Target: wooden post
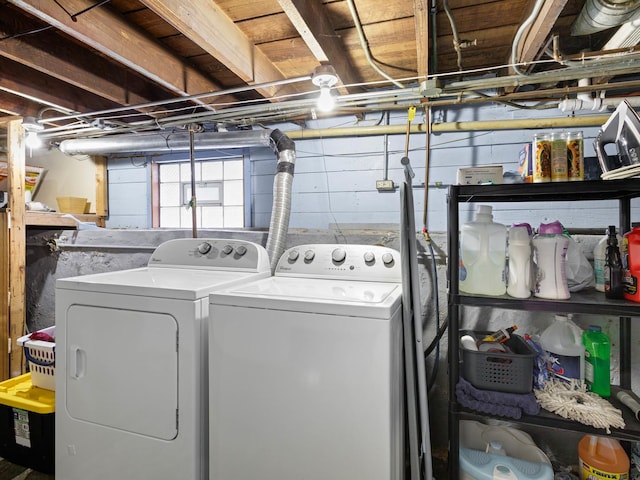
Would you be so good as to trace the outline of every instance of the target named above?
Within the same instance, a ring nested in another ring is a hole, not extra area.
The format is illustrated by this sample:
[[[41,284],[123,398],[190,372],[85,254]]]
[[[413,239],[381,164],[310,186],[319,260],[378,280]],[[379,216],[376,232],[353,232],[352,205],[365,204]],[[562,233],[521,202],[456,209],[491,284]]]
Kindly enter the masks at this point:
[[[9,317],[10,294],[9,281],[10,262],[9,245],[9,235],[8,212],[5,211],[0,213],[0,380],[5,380],[9,378]]]
[[[96,214],[98,217],[97,222],[98,226],[105,227],[105,219],[108,215],[108,184],[107,161],[107,157],[98,156],[92,157],[96,167]]]
[[[9,317],[8,332],[11,344],[9,358],[9,377],[15,377],[25,372],[23,349],[17,345],[16,340],[25,333],[25,265],[26,261],[25,204],[25,156],[24,133],[22,126],[22,119],[14,117],[6,122],[7,128],[9,204]],[[8,347],[7,343],[0,345],[0,352],[4,352]],[[2,331],[6,326],[1,325]]]

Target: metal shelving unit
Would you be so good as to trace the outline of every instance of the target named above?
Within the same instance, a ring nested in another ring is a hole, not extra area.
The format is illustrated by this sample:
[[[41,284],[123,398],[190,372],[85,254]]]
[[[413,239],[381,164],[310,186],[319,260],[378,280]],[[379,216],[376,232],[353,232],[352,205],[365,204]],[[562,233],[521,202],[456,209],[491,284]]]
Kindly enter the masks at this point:
[[[621,300],[607,300],[603,294],[592,289],[585,292],[572,293],[570,300],[518,299],[507,296],[494,297],[460,294],[458,280],[459,250],[459,205],[463,203],[481,203],[570,201],[619,200],[619,230],[624,233],[630,229],[631,198],[640,197],[640,180],[634,179],[623,180],[532,184],[486,185],[473,186],[457,185],[449,187],[448,200],[448,301],[449,325],[448,347],[449,363],[449,477],[453,479],[459,478],[459,420],[466,418],[486,418],[487,415],[465,410],[456,402],[455,387],[460,374],[460,358],[458,334],[465,306],[480,306],[504,309],[558,313],[576,313],[616,315],[620,317],[619,341],[620,351],[620,388],[631,389],[631,318],[640,316],[640,304]],[[538,416],[525,416],[512,422],[601,435],[602,431],[579,423],[567,420],[543,410]],[[611,437],[625,441],[640,441],[640,423],[615,397],[616,388],[614,386],[610,402],[623,411],[626,429],[612,429]]]

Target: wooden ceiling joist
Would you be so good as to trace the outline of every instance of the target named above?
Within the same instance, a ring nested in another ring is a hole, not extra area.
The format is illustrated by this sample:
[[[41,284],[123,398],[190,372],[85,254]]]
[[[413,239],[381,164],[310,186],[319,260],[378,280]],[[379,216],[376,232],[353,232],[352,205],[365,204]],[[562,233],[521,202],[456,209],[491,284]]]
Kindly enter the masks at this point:
[[[187,96],[222,90],[218,84],[198,71],[183,60],[170,52],[162,45],[126,22],[120,17],[106,8],[97,8],[89,9],[74,21],[55,2],[48,0],[7,0],[13,5],[45,22],[121,64],[180,96]],[[80,12],[96,4],[89,0],[59,0],[68,12]]]
[[[345,47],[332,25],[321,0],[277,0],[303,40],[315,57],[321,63],[328,63],[333,66],[340,80],[343,85],[355,84],[361,81],[354,72],[344,53]],[[338,88],[342,94],[353,93],[361,89],[351,88]]]
[[[221,62],[248,84],[255,85],[283,80],[286,78],[264,54],[260,51],[222,10],[211,0],[191,0],[187,2],[180,0],[142,0],[143,4],[165,19],[179,31]],[[276,95],[299,93],[299,89],[292,85],[280,85],[276,87],[257,89],[266,99]],[[215,24],[215,28],[210,27]]]

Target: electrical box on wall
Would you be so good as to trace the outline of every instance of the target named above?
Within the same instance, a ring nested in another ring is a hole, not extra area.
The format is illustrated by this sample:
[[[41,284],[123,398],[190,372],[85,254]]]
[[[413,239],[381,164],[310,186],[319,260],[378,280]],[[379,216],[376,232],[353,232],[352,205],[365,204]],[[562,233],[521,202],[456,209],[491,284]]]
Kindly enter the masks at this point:
[[[395,189],[394,182],[391,180],[377,180],[376,183],[376,189],[380,191],[391,191]]]

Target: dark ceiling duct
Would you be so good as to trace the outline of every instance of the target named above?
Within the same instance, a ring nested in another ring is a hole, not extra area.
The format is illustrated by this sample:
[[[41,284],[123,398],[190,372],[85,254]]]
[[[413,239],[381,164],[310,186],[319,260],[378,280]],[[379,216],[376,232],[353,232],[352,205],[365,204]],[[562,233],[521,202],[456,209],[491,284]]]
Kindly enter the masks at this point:
[[[582,10],[574,22],[571,28],[571,35],[576,36],[593,34],[610,28],[618,26],[630,20],[634,15],[640,6],[640,0],[587,0],[584,5]]]
[[[278,158],[273,190],[272,214],[266,248],[269,255],[272,272],[285,249],[289,223],[294,165],[296,157],[294,142],[280,130],[270,130],[226,132],[205,132],[195,133],[193,141],[195,150],[270,146]],[[98,138],[74,139],[62,141],[59,148],[64,154],[103,155],[118,153],[149,153],[190,151],[190,138],[188,130],[175,133],[164,133],[116,135]]]

